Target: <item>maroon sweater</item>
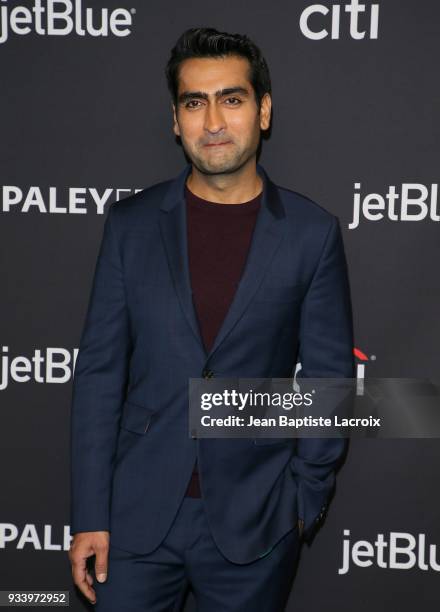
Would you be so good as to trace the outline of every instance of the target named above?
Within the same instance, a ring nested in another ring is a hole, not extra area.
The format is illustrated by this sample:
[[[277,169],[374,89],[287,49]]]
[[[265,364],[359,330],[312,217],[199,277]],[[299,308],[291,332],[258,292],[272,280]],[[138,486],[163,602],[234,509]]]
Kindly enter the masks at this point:
[[[198,197],[185,187],[186,202],[188,249],[189,264],[194,306],[198,319],[201,336],[207,351],[211,348],[218,331],[231,303],[244,268],[258,212],[260,208],[262,193],[248,202],[231,205],[211,202]],[[201,497],[196,461],[186,493],[188,497]]]

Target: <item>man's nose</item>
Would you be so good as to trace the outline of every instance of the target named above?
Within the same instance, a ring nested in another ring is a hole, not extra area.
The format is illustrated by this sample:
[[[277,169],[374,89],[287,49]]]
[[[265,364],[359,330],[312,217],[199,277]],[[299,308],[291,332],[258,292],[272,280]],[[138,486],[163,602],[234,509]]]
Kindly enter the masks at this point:
[[[205,116],[205,120],[204,129],[214,134],[219,132],[224,129],[226,126],[222,111],[216,103],[207,105],[207,110]]]

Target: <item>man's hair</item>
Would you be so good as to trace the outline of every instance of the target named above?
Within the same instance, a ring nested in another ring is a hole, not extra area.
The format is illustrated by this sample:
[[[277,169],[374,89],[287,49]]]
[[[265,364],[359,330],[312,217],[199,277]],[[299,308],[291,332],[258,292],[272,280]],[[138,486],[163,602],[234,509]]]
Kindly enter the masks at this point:
[[[173,102],[177,107],[177,95],[178,89],[179,67],[184,60],[192,58],[218,58],[228,56],[235,56],[242,57],[248,60],[250,65],[249,79],[253,87],[258,108],[260,108],[262,96],[266,93],[271,93],[271,81],[268,66],[259,48],[245,35],[220,32],[213,28],[192,28],[185,31],[180,37],[171,51],[171,56],[167,64],[165,72],[168,86]]]

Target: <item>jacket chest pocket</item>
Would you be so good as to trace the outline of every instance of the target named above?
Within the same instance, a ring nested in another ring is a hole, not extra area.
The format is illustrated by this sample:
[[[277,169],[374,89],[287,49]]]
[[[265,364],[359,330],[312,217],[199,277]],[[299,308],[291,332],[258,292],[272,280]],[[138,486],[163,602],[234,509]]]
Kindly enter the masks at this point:
[[[304,296],[306,287],[305,283],[298,283],[293,285],[277,284],[265,284],[261,287],[259,289],[254,299],[256,303],[279,302],[292,302],[301,301]]]
[[[293,442],[291,438],[265,438],[261,437],[259,438],[254,438],[253,441],[256,446],[277,446],[286,445]]]

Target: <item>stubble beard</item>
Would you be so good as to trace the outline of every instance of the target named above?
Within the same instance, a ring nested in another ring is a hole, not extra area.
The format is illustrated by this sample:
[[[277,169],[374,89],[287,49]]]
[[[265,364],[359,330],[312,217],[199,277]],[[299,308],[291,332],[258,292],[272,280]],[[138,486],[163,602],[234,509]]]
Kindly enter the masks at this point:
[[[203,145],[198,148],[191,149],[187,147],[182,138],[181,142],[186,154],[200,173],[208,175],[231,174],[241,169],[257,151],[258,145],[253,143],[249,147],[242,150],[238,149],[234,143],[231,146],[235,149],[232,153],[226,151],[220,155],[217,153],[210,156],[208,151],[203,156]]]

